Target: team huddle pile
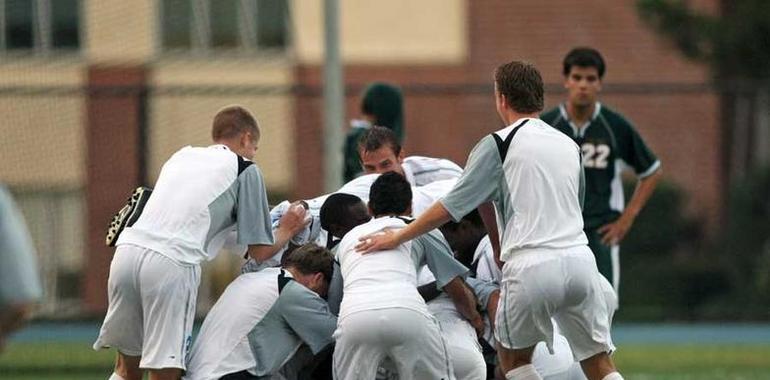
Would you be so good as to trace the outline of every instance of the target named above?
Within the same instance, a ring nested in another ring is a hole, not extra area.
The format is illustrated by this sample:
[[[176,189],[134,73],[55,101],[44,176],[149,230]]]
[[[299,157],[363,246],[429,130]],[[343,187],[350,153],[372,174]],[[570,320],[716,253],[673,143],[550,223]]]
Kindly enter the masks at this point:
[[[605,244],[608,255],[631,224],[619,207],[606,206],[615,216],[588,227],[590,199],[582,206],[590,169],[617,175],[614,159],[628,162],[643,179],[659,172],[659,163],[627,122],[619,133],[606,119],[618,116],[590,98],[588,123],[578,128],[569,117],[573,102],[539,118],[544,103],[541,74],[530,64],[516,61],[499,66],[495,72],[495,106],[506,127],[481,139],[471,153],[464,169],[449,160],[417,156],[403,157],[399,136],[390,128],[370,125],[355,133],[358,162],[365,172],[333,193],[297,202],[284,202],[269,210],[263,177],[253,160],[261,134],[254,117],[240,106],[227,107],[214,116],[211,147],[183,147],[166,162],[138,221],[120,233],[108,280],[109,308],[94,348],[117,348],[118,356],[112,379],[140,379],[145,370],[152,379],[490,379],[623,379],[612,363],[610,329],[616,302],[617,275],[600,273],[595,244]],[[194,343],[192,329],[201,262],[210,260],[226,245],[246,258],[241,274],[227,288],[206,317]],[[592,67],[598,53],[590,49],[576,49],[589,57],[573,65],[601,77],[605,68]],[[603,145],[596,130],[589,140],[581,141],[594,123],[613,140]],[[590,227],[600,231],[589,249]],[[564,65],[568,83],[574,71]]]

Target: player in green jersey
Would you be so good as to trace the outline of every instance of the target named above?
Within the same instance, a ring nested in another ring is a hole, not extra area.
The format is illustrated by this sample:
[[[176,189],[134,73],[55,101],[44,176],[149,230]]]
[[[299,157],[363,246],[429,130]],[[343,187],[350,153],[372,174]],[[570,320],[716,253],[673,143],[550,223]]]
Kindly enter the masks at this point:
[[[580,47],[570,51],[563,61],[564,86],[567,91],[567,100],[555,108],[541,115],[541,119],[571,137],[581,148],[586,180],[586,190],[583,210],[584,228],[601,273],[611,282],[617,293],[620,274],[618,245],[631,227],[636,217],[651,195],[661,175],[660,162],[628,120],[597,100],[605,70],[605,63],[599,52],[592,48]],[[639,179],[629,202],[625,207],[620,172],[629,166]]]

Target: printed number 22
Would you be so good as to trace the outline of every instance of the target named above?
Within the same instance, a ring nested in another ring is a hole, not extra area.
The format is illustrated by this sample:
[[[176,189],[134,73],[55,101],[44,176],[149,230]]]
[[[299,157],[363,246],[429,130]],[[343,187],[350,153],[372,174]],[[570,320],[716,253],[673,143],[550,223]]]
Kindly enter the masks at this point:
[[[582,146],[583,162],[584,168],[593,168],[602,169],[606,168],[608,164],[607,159],[610,153],[610,147],[605,144],[601,144],[595,145],[591,143],[584,143]]]

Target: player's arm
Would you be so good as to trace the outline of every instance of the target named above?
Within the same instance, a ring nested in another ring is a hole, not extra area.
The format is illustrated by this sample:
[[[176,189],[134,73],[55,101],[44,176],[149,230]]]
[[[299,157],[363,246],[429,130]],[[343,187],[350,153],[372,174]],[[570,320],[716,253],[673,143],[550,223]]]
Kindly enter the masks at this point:
[[[297,205],[293,205],[288,210],[281,218],[279,222],[279,227],[273,232],[274,240],[273,244],[268,245],[264,244],[257,244],[249,245],[247,252],[248,256],[260,262],[268,259],[275,255],[281,248],[287,245],[291,238],[303,230],[309,222],[305,217],[307,212],[304,207]]]
[[[453,302],[459,313],[471,323],[477,331],[483,331],[483,321],[476,308],[476,298],[472,290],[468,287],[463,279],[469,270],[452,256],[451,248],[441,233],[437,229],[418,237],[412,243],[413,255],[423,258],[423,263],[427,265],[436,280],[436,286],[448,295]]]
[[[620,157],[636,171],[639,180],[631,197],[620,217],[615,221],[601,227],[597,230],[602,236],[602,243],[609,245],[614,245],[619,243],[631,227],[635,219],[646,203],[653,192],[662,175],[660,162],[631,124],[625,119],[617,120]]]
[[[331,313],[327,303],[319,296],[298,283],[292,281],[280,295],[280,314],[289,326],[311,350],[313,354],[317,354],[334,341],[332,336],[337,326],[337,317]]]
[[[273,232],[266,191],[261,172],[254,164],[242,171],[238,178],[238,197],[236,209],[236,220],[237,244],[248,245],[247,252],[248,256],[260,262],[268,259],[274,255],[297,233],[302,230],[309,221],[305,220],[306,209],[298,205],[292,205],[280,220],[280,228]]]
[[[464,282],[461,277],[458,276],[451,280],[450,282],[443,286],[442,291],[446,293],[450,298],[458,311],[463,317],[469,321],[476,331],[478,335],[483,335],[484,323],[482,318],[476,308],[477,302],[476,298],[473,293]]]
[[[489,237],[494,254],[493,256],[497,266],[502,269],[503,263],[500,259],[500,244],[499,233],[494,206],[491,202],[485,202],[478,207],[478,211],[481,217]]]
[[[450,220],[458,221],[465,215],[483,203],[490,201],[494,198],[502,170],[502,163],[493,137],[487,136],[480,141],[471,153],[464,172],[453,189],[441,200],[437,202],[410,224],[396,232],[390,231],[373,235],[362,236],[356,250],[363,253],[394,248],[399,245],[437,228]]]
[[[498,305],[500,293],[499,289],[493,292],[490,296],[486,305],[486,309],[491,329],[491,331],[495,331],[495,324]]]
[[[489,318],[492,331],[494,331],[494,323],[497,311],[497,307],[500,292],[499,287],[496,283],[475,278],[468,278],[467,283],[473,291],[478,301],[479,306],[486,312]]]
[[[643,208],[649,199],[657,185],[662,175],[661,169],[657,169],[655,172],[646,177],[640,179],[637,184],[629,202],[619,218],[615,221],[601,227],[598,231],[602,236],[602,242],[607,245],[614,245],[620,243],[630,229],[639,213]]]

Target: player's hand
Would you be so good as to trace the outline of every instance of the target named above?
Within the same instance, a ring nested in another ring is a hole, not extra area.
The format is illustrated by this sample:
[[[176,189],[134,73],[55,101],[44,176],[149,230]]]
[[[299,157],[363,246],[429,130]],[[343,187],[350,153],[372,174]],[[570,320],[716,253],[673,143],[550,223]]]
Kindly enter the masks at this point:
[[[602,243],[608,246],[611,246],[619,244],[625,236],[633,223],[633,219],[622,216],[615,221],[607,224],[599,228],[598,231],[601,236]]]
[[[296,202],[290,206],[285,214],[281,218],[279,222],[279,228],[285,228],[290,234],[290,236],[294,236],[301,231],[310,223],[311,219],[306,209],[300,203]]]
[[[483,319],[479,313],[475,313],[475,315],[469,322],[476,332],[478,338],[479,337],[483,337],[485,329],[485,324]]]
[[[356,251],[362,254],[366,254],[382,250],[393,249],[399,245],[396,234],[393,230],[385,230],[376,233],[363,236],[359,238],[359,242],[355,247]]]

